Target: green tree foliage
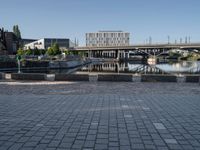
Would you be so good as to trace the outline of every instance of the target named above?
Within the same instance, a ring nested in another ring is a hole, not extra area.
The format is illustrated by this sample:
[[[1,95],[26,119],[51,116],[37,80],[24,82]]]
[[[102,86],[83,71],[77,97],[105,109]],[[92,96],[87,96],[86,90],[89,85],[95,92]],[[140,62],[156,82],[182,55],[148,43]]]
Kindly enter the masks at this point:
[[[38,55],[36,56],[41,55],[41,51],[36,47],[33,51],[34,51],[34,55]]]
[[[13,28],[13,33],[18,37],[16,38],[21,39],[21,33],[19,28],[18,25],[14,25]]]
[[[27,49],[29,50],[26,50],[25,54],[28,55],[32,55],[33,53],[31,49]]]
[[[51,47],[49,47],[46,53],[50,56],[53,56],[54,54],[53,48]]]
[[[85,55],[85,52],[78,52],[78,55],[82,57],[86,56]]]
[[[46,55],[45,54],[47,50],[40,50],[40,52],[42,55]]]
[[[60,55],[61,53],[61,51],[58,44],[56,43],[54,43],[49,49],[48,47],[47,54],[51,56]]]
[[[64,50],[65,55],[70,55],[70,51],[68,50]]]
[[[46,52],[46,50],[42,50],[36,49],[38,48],[32,49],[28,48],[27,50],[24,50],[20,48],[19,49],[17,52],[17,55],[23,56],[21,55],[28,55],[26,56],[31,55],[37,55],[35,56],[44,55]]]
[[[67,55],[77,55],[83,57],[85,54],[85,52],[72,51],[66,50],[63,52]]]
[[[62,53],[61,52],[58,44],[56,43],[52,46],[54,53],[54,55],[58,55]]]
[[[18,53],[16,54],[21,56],[25,54],[25,51],[23,49],[19,48],[17,52]]]

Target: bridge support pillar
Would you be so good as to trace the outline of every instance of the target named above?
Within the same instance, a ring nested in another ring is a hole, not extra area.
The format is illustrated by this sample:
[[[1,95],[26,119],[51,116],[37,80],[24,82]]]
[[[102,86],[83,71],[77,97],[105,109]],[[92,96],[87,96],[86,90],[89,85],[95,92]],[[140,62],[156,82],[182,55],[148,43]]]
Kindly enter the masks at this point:
[[[115,58],[118,59],[119,59],[119,50],[115,50]]]
[[[125,60],[128,60],[129,58],[129,51],[126,51],[124,52],[125,56],[124,55]]]

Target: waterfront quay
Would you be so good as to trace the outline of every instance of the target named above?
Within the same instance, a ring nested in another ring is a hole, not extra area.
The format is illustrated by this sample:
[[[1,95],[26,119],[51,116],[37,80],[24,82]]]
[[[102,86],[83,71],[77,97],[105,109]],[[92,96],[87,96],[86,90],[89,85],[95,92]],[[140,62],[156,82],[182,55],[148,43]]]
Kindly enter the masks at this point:
[[[44,149],[49,150],[76,150],[80,149],[91,150],[101,149],[126,150],[132,149],[135,150],[144,149],[151,150],[155,149],[162,150],[174,149],[187,150],[199,150],[200,148],[200,88],[199,84],[181,83],[149,83],[117,82],[55,82],[22,82],[9,82],[1,81],[0,86],[0,150],[40,150]]]

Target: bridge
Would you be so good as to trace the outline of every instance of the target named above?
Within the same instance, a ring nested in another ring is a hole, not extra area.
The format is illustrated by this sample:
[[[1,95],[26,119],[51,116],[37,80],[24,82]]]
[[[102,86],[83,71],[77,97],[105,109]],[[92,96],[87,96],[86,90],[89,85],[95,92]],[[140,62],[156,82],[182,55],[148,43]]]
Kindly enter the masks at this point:
[[[106,58],[110,58],[123,59],[129,58],[129,54],[132,53],[134,53],[138,55],[153,56],[155,57],[166,53],[170,50],[174,49],[183,50],[194,51],[198,53],[200,53],[200,43],[190,43],[176,44],[172,44],[168,43],[170,44],[153,44],[139,45],[121,46],[117,46],[99,47],[77,47],[69,49],[72,51],[84,52],[86,53],[86,57]]]

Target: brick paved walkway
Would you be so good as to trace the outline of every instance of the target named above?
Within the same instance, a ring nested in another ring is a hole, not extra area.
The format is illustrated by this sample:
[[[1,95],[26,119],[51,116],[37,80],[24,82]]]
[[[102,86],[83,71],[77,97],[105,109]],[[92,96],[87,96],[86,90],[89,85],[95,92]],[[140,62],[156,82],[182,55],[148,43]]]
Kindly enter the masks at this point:
[[[126,150],[131,149],[158,149],[160,150],[171,149],[200,150],[200,86],[196,84],[160,83],[118,83],[100,82],[96,83],[82,82],[73,83],[41,82],[43,83],[35,82],[31,83],[21,82],[0,82],[0,150],[33,150],[40,150],[44,149],[51,150],[83,149],[87,150],[100,149]]]

